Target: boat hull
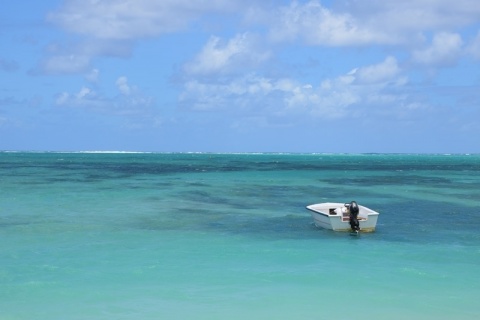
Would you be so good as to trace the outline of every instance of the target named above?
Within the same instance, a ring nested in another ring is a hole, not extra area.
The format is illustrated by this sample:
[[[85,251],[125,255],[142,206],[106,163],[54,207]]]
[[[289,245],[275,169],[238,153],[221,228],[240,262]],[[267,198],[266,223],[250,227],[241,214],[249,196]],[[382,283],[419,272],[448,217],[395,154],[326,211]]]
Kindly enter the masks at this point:
[[[342,208],[344,208],[344,203],[320,203],[311,205],[306,207],[310,212],[316,226],[319,227],[336,231],[352,231],[349,222],[349,217],[348,213],[342,212]],[[363,206],[359,206],[360,211],[358,217],[360,229],[361,232],[371,232],[375,231],[379,213]]]

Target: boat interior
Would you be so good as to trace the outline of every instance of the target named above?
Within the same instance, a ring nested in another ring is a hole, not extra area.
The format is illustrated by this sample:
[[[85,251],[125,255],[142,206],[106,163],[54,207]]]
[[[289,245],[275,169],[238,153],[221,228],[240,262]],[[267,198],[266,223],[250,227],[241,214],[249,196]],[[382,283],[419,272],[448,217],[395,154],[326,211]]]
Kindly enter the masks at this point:
[[[342,219],[342,221],[349,221],[350,219],[348,210],[347,212],[345,212],[338,208],[329,208],[329,215],[336,215],[338,214],[337,211],[341,213]],[[357,218],[359,221],[363,220],[367,220],[363,217],[358,216]]]

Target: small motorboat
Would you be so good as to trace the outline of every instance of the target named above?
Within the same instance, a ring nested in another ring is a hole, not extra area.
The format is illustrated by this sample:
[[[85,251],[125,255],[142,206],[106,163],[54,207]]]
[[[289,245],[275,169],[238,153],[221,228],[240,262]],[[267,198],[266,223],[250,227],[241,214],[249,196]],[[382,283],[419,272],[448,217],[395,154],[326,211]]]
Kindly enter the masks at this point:
[[[306,208],[310,211],[316,226],[337,231],[367,232],[371,232],[375,231],[376,226],[379,213],[364,206],[358,205],[353,201],[350,203],[319,203],[306,206]]]

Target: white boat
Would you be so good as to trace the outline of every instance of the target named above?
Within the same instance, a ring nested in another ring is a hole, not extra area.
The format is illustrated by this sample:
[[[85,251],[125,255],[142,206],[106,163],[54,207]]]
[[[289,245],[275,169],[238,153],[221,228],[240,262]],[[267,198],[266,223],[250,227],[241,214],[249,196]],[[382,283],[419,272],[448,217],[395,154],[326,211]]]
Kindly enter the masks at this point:
[[[344,203],[319,203],[306,206],[306,208],[310,211],[316,226],[337,231],[351,231],[349,205]],[[379,213],[364,206],[358,205],[359,210],[357,218],[359,223],[360,231],[363,232],[371,232],[375,231],[376,226]]]

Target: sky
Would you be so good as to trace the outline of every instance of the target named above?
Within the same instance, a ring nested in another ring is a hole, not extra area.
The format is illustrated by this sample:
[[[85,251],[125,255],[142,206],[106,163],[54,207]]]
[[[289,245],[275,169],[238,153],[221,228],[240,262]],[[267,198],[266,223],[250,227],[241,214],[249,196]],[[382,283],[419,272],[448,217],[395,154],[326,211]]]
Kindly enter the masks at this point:
[[[100,150],[168,152],[216,152],[423,153],[480,153],[480,3],[476,0],[380,0],[298,1],[276,0],[55,0],[31,1],[3,0],[0,12],[0,150],[37,151],[87,151]]]

